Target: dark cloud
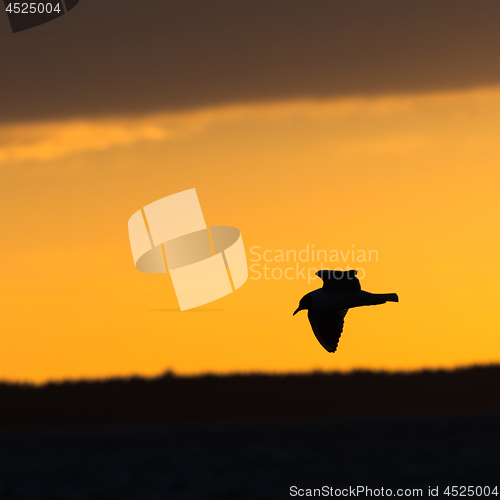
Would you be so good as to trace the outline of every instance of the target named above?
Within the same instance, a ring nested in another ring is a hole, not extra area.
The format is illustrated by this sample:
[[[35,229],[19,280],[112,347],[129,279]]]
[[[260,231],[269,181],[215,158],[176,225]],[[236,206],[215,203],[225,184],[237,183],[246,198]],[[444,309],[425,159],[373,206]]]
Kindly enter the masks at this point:
[[[81,0],[78,6],[68,14],[45,25],[12,35],[5,14],[0,21],[0,121],[138,113],[190,108],[223,103],[291,98],[346,96],[385,93],[456,89],[500,83],[500,2],[495,0],[137,0]]]

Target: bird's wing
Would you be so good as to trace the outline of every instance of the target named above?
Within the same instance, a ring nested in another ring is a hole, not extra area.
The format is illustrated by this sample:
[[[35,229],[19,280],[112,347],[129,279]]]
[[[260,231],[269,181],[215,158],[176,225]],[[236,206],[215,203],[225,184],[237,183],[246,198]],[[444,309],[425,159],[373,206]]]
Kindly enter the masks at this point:
[[[359,280],[356,276],[357,271],[355,270],[342,271],[328,270],[320,270],[315,273],[323,280],[323,287],[325,290],[338,292],[357,291],[361,291],[361,286]]]
[[[341,310],[327,311],[317,311],[309,310],[308,315],[309,320],[314,333],[317,339],[320,343],[328,352],[332,353],[336,351],[343,328],[345,315],[347,314],[348,309],[339,309]]]

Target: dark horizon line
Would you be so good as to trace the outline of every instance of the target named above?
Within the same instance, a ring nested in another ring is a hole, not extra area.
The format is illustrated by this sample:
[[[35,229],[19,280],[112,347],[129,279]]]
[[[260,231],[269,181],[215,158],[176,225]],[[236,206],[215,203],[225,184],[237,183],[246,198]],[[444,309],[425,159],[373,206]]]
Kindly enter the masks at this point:
[[[317,369],[303,372],[299,371],[282,372],[258,371],[220,373],[214,372],[206,372],[194,374],[180,374],[170,369],[156,375],[151,376],[135,374],[127,376],[91,377],[60,379],[49,380],[42,382],[11,380],[0,380],[0,387],[12,387],[41,388],[52,386],[87,384],[100,384],[135,381],[144,382],[154,382],[167,378],[180,380],[185,379],[197,380],[202,379],[272,378],[287,378],[325,376],[337,376],[345,378],[358,375],[391,376],[411,376],[439,374],[448,373],[448,374],[487,369],[500,369],[500,362],[492,363],[475,363],[468,365],[459,365],[452,367],[438,367],[432,368],[426,367],[418,369],[401,370],[357,368],[350,370],[329,370]]]

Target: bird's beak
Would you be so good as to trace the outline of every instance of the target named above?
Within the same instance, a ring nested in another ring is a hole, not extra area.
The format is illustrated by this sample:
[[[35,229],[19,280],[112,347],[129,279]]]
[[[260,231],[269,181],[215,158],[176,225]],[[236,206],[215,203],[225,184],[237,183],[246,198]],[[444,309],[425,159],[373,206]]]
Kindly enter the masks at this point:
[[[292,314],[295,315],[297,313],[302,310],[300,306],[295,310],[296,311]]]

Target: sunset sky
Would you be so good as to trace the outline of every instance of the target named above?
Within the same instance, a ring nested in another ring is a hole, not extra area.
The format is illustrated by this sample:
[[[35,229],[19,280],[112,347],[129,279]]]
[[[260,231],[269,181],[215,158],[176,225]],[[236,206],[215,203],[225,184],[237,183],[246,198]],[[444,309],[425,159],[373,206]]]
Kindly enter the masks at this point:
[[[441,1],[363,0],[348,2],[337,0],[184,0],[144,3],[137,0],[82,0],[75,10],[52,23],[12,35],[5,15],[0,17],[0,210],[1,252],[0,380],[36,381],[158,374],[170,369],[179,374],[369,369],[404,370],[500,362],[500,317],[498,313],[500,189],[500,4],[495,1]],[[241,231],[251,269],[247,283],[226,297],[191,311],[180,312],[169,275],[142,274],[134,268],[126,224],[133,212],[160,198],[195,187],[208,225],[232,225]],[[291,316],[303,294],[322,285],[321,279],[257,279],[256,253],[312,249],[377,252],[372,262],[357,262],[350,253],[345,262],[267,262],[278,277],[285,268],[363,268],[362,288],[372,292],[397,292],[401,302],[349,311],[337,354],[328,354],[315,339],[304,313]]]

